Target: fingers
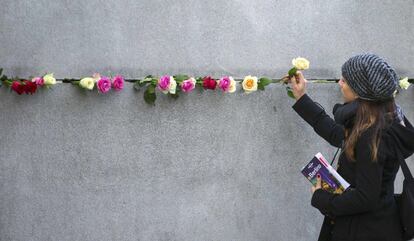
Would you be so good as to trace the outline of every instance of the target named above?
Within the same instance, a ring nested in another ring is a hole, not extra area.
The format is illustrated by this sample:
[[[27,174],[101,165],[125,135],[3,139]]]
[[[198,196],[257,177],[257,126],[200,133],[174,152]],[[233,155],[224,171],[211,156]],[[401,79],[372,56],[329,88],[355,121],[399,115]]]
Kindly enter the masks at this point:
[[[321,178],[320,174],[317,174],[317,179],[316,188],[321,188]]]
[[[290,83],[292,84],[292,88],[296,89],[298,84],[297,80],[295,76],[291,76],[293,77],[290,77]]]
[[[304,77],[303,73],[301,71],[297,71],[296,73],[296,77],[299,83],[301,84],[303,83],[308,81],[304,78]]]
[[[286,75],[282,77],[282,81],[285,83],[290,83],[292,84],[292,88],[299,89],[300,89],[304,88],[305,84],[307,81],[304,77],[303,73],[301,71],[297,71],[295,75],[290,77],[288,76],[290,75]]]
[[[286,75],[282,77],[282,81],[285,83],[289,83],[290,81],[289,75]]]

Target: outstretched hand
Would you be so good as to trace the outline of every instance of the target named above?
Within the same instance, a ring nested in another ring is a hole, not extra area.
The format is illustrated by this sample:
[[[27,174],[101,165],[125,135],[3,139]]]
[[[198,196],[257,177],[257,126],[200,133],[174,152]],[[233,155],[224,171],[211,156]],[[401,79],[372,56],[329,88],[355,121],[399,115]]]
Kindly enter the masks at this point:
[[[282,78],[284,81],[291,84],[291,88],[294,96],[296,100],[300,99],[306,92],[306,84],[307,80],[304,77],[301,71],[297,71],[295,76],[290,77],[287,75]]]

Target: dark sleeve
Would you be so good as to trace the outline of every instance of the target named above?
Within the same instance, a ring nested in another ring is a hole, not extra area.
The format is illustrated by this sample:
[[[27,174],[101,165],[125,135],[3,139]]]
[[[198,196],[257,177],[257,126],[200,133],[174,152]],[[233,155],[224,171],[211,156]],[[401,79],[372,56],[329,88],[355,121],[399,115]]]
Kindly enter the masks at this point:
[[[383,164],[381,157],[378,153],[378,161],[375,162],[371,161],[371,149],[369,144],[371,140],[370,136],[366,130],[359,138],[356,144],[355,153],[356,164],[355,171],[355,188],[348,188],[343,194],[334,194],[322,189],[317,189],[312,196],[311,204],[322,212],[330,216],[350,215],[369,211],[374,209],[380,200],[381,184],[382,180]]]
[[[344,126],[336,123],[325,111],[322,107],[315,102],[305,93],[301,98],[298,99],[292,107],[304,120],[314,128],[315,132],[327,141],[332,145],[336,147],[341,147],[342,142],[344,138],[345,133]]]

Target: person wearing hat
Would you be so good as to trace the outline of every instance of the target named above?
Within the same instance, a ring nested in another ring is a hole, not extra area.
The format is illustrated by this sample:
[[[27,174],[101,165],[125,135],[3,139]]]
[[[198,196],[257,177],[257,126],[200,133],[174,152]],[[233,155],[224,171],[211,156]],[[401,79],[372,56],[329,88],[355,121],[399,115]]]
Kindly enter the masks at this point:
[[[292,107],[308,124],[312,126],[316,133],[332,145],[342,150],[338,160],[337,171],[351,186],[341,194],[331,193],[321,188],[320,177],[316,186],[312,188],[311,205],[316,208],[325,216],[319,235],[318,241],[346,241],[350,240],[371,241],[397,241],[402,240],[402,229],[394,196],[394,181],[400,165],[397,156],[398,152],[406,159],[414,153],[414,129],[412,125],[403,114],[400,107],[395,103],[394,94],[398,87],[398,77],[395,71],[384,59],[373,53],[364,53],[349,58],[342,66],[342,74],[339,84],[345,104],[335,104],[333,113],[335,118],[330,117],[318,103],[313,101],[306,92],[306,79],[299,70],[289,81],[296,101]]]

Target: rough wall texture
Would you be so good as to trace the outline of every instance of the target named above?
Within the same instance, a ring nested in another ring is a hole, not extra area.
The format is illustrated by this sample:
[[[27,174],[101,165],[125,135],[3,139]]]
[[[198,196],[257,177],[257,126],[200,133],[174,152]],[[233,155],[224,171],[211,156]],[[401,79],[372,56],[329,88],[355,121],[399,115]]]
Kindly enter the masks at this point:
[[[186,0],[174,1],[166,0],[141,1],[131,0],[103,1],[99,0],[62,0],[58,1],[44,0],[1,0],[2,12],[0,16],[0,62],[10,75],[29,76],[52,70],[60,78],[90,75],[96,71],[103,73],[121,73],[129,78],[144,76],[148,74],[185,73],[198,75],[211,74],[231,74],[238,77],[248,74],[261,74],[277,77],[282,76],[290,66],[291,59],[299,55],[309,58],[312,66],[308,73],[313,78],[336,78],[340,76],[340,66],[348,58],[356,53],[372,51],[388,59],[401,75],[413,77],[414,53],[414,0],[400,0],[331,1],[285,0],[229,0],[194,1]]]
[[[201,93],[197,91],[173,101],[161,95],[155,107],[149,107],[133,89],[128,82],[125,91],[104,96],[81,90],[67,84],[61,84],[50,91],[30,96],[9,95],[4,88],[0,89],[0,168],[0,240],[232,240],[316,240],[322,220],[321,214],[310,205],[310,185],[299,171],[315,153],[321,151],[331,160],[336,149],[319,137],[291,108],[294,101],[286,96],[284,88],[279,85],[269,87],[266,91],[246,95],[240,92],[230,95],[211,92]],[[310,84],[308,92],[311,97],[323,105],[330,115],[334,104],[341,101],[339,87],[335,84]],[[414,123],[413,101],[414,91],[403,92],[398,99],[408,118]],[[396,192],[400,192],[402,180],[400,175],[396,181]],[[414,169],[413,157],[407,160]]]
[[[316,135],[313,131],[291,108],[293,102],[278,84],[263,92],[246,95],[239,92],[231,96],[210,92],[202,94],[197,91],[173,101],[161,96],[154,107],[147,106],[128,82],[124,91],[103,96],[96,93],[85,92],[67,84],[60,84],[51,91],[42,91],[33,96],[18,96],[8,93],[3,86],[0,93],[0,240],[225,240],[254,240],[301,241],[316,240],[322,220],[321,214],[310,206],[310,183],[299,173],[302,166],[319,150],[331,159],[336,150]],[[300,55],[311,59],[311,69],[306,72],[308,78],[339,78],[341,65],[349,56],[364,51],[375,52],[387,58],[401,76],[414,76],[413,1],[329,1],[236,1],[99,1],[1,0],[0,29],[0,67],[5,67],[7,75],[26,77],[53,71],[58,78],[81,77],[95,72],[124,74],[128,78],[165,74],[185,73],[198,75],[211,74],[215,75],[230,74],[236,77],[250,74],[280,77],[289,69],[291,58]],[[310,84],[308,93],[331,113],[334,104],[342,100],[337,84]],[[397,98],[409,119],[414,123],[414,93],[411,89]],[[396,181],[396,192],[400,191],[402,179],[400,173]],[[414,168],[412,156],[407,162]]]

